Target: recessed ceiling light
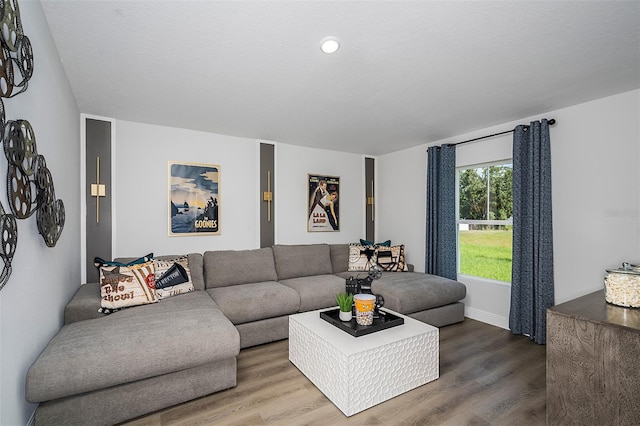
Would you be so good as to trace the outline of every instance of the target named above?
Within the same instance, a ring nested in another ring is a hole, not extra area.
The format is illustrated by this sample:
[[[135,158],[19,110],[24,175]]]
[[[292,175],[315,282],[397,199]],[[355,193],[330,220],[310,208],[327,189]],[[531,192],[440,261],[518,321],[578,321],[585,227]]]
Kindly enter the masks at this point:
[[[337,38],[333,37],[325,37],[321,42],[321,50],[325,53],[329,54],[334,53],[339,49],[340,45],[339,41]]]

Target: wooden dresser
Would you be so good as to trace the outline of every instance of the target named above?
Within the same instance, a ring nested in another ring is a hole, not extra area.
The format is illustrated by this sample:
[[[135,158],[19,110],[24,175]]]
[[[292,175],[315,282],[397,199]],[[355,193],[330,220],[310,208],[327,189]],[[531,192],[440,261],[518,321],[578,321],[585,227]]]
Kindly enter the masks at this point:
[[[602,290],[547,309],[547,364],[546,375],[547,397],[547,425],[640,425],[640,309],[625,308],[607,304]]]

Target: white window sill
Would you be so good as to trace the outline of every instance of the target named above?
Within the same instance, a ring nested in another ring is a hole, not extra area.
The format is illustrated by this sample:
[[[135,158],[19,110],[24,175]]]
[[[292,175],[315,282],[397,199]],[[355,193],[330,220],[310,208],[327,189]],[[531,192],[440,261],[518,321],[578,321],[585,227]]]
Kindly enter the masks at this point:
[[[495,280],[474,276],[467,275],[458,273],[457,276],[457,280],[462,282],[466,281],[481,284],[491,284],[498,285],[506,287],[511,287],[511,283],[502,281]]]

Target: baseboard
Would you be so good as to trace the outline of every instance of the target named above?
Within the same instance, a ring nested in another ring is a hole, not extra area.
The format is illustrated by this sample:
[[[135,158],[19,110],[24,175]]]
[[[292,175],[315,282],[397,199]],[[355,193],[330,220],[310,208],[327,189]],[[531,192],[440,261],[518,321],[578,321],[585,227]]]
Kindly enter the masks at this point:
[[[505,317],[488,312],[484,311],[474,308],[465,306],[465,317],[480,321],[498,327],[509,330],[509,321],[508,317]]]
[[[28,421],[26,426],[35,426],[35,410],[34,410],[31,416]]]

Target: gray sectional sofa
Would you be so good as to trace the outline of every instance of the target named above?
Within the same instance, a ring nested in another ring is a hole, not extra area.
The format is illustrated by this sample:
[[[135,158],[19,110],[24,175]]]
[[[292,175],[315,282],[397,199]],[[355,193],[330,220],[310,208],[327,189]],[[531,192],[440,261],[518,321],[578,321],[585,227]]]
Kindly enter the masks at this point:
[[[26,399],[39,404],[35,416],[36,425],[109,425],[236,386],[236,359],[240,349],[288,338],[288,315],[335,306],[335,294],[345,290],[345,279],[358,274],[348,271],[349,245],[312,244],[308,245],[276,245],[270,248],[239,251],[208,251],[203,254],[188,254],[188,262],[195,291],[164,299],[158,303],[122,309],[109,315],[99,313],[100,291],[98,282],[82,285],[65,309],[63,327],[49,343],[29,370],[26,379]],[[383,296],[387,308],[437,326],[447,325],[464,320],[464,305],[460,302],[466,295],[466,287],[459,282],[423,273],[407,272],[386,272],[372,283],[372,292]]]

